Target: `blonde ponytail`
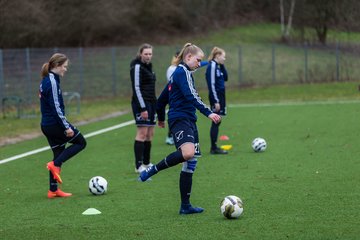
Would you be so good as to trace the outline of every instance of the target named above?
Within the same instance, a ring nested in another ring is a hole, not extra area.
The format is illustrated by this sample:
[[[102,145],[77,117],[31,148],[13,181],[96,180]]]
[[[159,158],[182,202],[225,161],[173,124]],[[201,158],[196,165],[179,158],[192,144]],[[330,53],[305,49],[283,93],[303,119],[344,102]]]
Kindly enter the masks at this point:
[[[202,49],[191,43],[186,43],[181,50],[179,54],[176,59],[175,58],[174,64],[177,65],[184,60],[184,59],[189,53],[194,55],[199,53],[200,52],[203,56],[204,54],[202,50]]]
[[[220,48],[215,46],[212,50],[208,58],[209,61],[213,60],[217,55],[224,54],[225,52],[224,50]]]

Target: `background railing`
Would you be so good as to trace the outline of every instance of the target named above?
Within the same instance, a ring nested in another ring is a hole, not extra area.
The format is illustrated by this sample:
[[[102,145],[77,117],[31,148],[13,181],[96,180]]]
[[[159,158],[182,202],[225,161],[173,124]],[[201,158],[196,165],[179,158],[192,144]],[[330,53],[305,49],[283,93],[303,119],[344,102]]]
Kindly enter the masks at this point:
[[[41,49],[36,48],[16,49],[0,49],[0,99],[15,97],[20,98],[23,105],[31,106],[38,103],[38,89],[40,81],[40,70],[43,63],[47,62],[51,55],[57,51],[66,54],[70,60],[70,65],[61,85],[63,91],[80,93],[81,99],[89,99],[113,97],[129,97],[131,93],[131,86],[129,72],[130,61],[135,57],[138,47],[108,47],[106,48],[63,48]],[[360,72],[359,46],[337,44],[333,46],[318,46],[314,47],[302,46],[246,44],[239,46],[234,45],[222,46],[227,54],[226,66],[229,76],[227,87],[237,87],[257,85],[307,83],[337,81],[354,81],[359,80]],[[166,82],[165,74],[174,53],[180,48],[176,46],[154,46],[153,55],[153,68],[157,76],[157,93],[159,94]],[[205,73],[205,68],[201,68],[195,74],[196,87],[200,89],[206,88]],[[210,53],[212,46],[202,46],[206,54]]]

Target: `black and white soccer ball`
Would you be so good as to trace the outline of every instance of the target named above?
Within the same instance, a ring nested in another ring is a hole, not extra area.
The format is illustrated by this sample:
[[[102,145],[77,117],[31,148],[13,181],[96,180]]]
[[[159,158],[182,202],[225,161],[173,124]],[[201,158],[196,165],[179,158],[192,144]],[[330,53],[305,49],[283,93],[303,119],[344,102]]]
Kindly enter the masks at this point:
[[[255,138],[252,142],[252,149],[256,152],[261,152],[265,151],[267,147],[267,143],[266,143],[265,139],[259,137]]]
[[[223,216],[229,219],[234,219],[238,218],[242,215],[243,211],[243,204],[242,200],[238,197],[233,195],[228,195],[230,196],[226,196],[221,202],[220,207],[221,212]]]
[[[94,176],[96,177],[92,177],[89,182],[89,190],[92,194],[96,195],[100,195],[104,194],[107,190],[108,183],[106,179],[100,176]]]

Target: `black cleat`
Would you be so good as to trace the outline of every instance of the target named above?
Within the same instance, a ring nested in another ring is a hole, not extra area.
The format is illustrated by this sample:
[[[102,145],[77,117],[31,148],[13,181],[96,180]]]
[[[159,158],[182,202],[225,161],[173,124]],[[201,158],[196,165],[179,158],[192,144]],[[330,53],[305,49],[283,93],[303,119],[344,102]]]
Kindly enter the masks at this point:
[[[228,154],[228,152],[220,148],[215,148],[217,149],[211,149],[210,154]]]

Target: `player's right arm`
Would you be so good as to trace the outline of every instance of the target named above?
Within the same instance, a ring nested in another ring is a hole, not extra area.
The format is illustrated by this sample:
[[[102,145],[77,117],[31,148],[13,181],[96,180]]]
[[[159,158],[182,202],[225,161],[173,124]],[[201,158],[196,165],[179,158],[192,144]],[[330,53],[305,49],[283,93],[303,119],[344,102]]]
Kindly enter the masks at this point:
[[[135,64],[131,69],[130,73],[132,82],[133,95],[134,95],[136,103],[140,106],[142,112],[145,111],[146,111],[146,107],[145,102],[142,95],[141,90],[141,68],[140,64]]]
[[[216,69],[217,65],[215,61],[211,61],[207,69],[206,74],[206,78],[209,91],[209,96],[212,102],[217,103],[219,103],[220,102],[218,97],[217,95],[215,83],[216,83]]]

